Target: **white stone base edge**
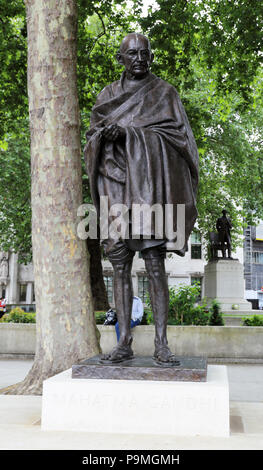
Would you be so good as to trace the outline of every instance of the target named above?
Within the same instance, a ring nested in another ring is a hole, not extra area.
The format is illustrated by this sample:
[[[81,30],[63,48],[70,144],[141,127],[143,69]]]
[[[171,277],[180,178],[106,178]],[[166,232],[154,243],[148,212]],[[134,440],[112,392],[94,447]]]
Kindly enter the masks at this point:
[[[229,437],[229,393],[227,371],[226,366],[220,365],[208,365],[208,373],[207,382],[177,382],[155,381],[72,379],[70,369],[44,381],[42,405],[42,430],[82,431],[95,433],[164,435]]]

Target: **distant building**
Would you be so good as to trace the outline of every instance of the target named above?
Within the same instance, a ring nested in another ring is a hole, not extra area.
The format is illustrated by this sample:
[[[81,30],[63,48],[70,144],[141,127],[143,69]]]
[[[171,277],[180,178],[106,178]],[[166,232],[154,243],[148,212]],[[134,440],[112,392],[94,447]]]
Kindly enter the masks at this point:
[[[252,302],[253,308],[258,309],[258,308],[263,309],[263,222],[256,226],[249,226],[245,229],[244,238],[244,265],[245,287],[245,297]]]
[[[35,310],[35,303],[34,282],[33,267],[32,263],[25,265],[18,263],[18,254],[12,253],[0,252],[0,295],[7,299],[7,304],[24,306],[26,310]]]

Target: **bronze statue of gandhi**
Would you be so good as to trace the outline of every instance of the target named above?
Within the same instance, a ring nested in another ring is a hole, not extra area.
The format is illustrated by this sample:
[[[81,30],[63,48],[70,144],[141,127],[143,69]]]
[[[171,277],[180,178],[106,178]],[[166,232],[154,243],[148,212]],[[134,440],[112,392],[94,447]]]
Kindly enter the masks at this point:
[[[114,297],[120,332],[120,339],[116,347],[108,354],[104,355],[103,360],[111,362],[119,362],[133,358],[131,327],[130,329],[133,294],[131,272],[133,260],[136,251],[140,251],[144,260],[149,282],[149,291],[155,326],[154,357],[158,363],[178,364],[177,360],[168,347],[167,334],[167,326],[169,303],[169,293],[165,265],[166,251],[173,251],[180,256],[184,256],[187,246],[187,242],[197,217],[196,196],[198,181],[198,153],[195,141],[186,113],[175,88],[150,72],[150,67],[154,57],[148,38],[139,33],[132,33],[123,38],[116,60],[125,67],[121,79],[103,88],[92,110],[90,128],[86,134],[87,140],[84,153],[93,201],[98,211],[100,210],[100,198],[107,196],[109,210],[116,204],[124,204],[131,214],[134,205],[145,204],[151,207],[157,204],[163,209],[167,205],[173,206],[173,223],[174,233],[178,232],[177,204],[184,205],[185,216],[184,223],[184,241],[183,246],[171,248],[171,242],[164,233],[162,238],[156,235],[154,222],[152,220],[147,239],[143,231],[134,237],[120,237],[116,239],[110,236],[102,240],[105,254],[111,262],[114,272]],[[129,227],[131,232],[133,222],[130,216]],[[114,219],[113,214],[109,219],[110,224]]]

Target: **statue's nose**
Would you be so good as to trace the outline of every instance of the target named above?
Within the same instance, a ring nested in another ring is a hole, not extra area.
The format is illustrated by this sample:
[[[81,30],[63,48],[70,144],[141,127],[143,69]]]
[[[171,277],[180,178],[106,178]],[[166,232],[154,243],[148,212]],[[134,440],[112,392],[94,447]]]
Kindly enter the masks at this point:
[[[142,61],[144,61],[144,58],[142,54],[142,51],[138,50],[137,53],[137,60]]]

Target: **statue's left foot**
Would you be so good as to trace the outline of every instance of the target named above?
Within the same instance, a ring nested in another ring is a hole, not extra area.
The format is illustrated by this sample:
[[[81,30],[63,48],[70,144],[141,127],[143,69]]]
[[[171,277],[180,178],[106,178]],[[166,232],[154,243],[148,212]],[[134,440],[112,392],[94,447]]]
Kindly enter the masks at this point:
[[[102,355],[100,362],[109,363],[117,363],[125,361],[133,358],[133,352],[130,346],[128,345],[123,346],[117,345],[110,353]]]
[[[164,345],[165,346],[160,346],[155,349],[154,358],[156,361],[162,364],[168,363],[171,365],[180,365],[180,362],[176,357],[170,350],[168,346]]]

